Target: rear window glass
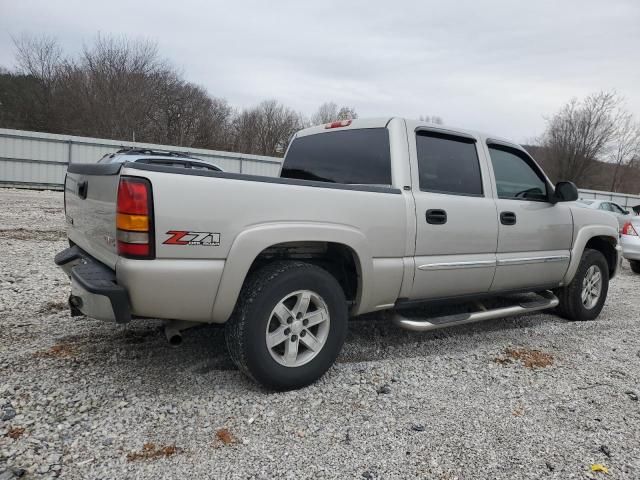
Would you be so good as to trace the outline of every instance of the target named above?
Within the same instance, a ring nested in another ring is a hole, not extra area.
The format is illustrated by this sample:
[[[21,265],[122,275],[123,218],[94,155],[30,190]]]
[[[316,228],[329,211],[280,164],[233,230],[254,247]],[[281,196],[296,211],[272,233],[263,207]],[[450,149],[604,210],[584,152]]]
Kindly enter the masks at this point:
[[[320,181],[347,184],[391,185],[391,162],[388,130],[384,128],[367,129],[347,130],[306,136],[295,139],[289,148],[284,161],[281,177],[286,178]]]

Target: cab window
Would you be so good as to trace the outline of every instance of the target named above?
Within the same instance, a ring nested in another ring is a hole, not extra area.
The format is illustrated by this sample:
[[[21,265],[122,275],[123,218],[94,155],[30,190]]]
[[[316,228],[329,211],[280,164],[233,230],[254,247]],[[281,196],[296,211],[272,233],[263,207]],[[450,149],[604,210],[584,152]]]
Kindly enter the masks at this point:
[[[548,201],[547,184],[537,169],[532,166],[532,160],[523,152],[507,147],[495,145],[488,145],[496,183],[498,198],[505,199],[542,201]]]
[[[427,131],[418,131],[416,137],[416,146],[417,150],[420,191],[471,196],[481,196],[483,192],[479,161],[477,153],[475,140],[470,138],[456,136]]]

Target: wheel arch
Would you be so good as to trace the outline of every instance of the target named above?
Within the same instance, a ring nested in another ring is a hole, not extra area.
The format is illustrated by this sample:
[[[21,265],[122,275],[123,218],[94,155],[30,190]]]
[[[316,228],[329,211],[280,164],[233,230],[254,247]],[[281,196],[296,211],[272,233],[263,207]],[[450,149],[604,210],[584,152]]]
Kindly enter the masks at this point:
[[[609,277],[613,278],[617,272],[618,266],[619,251],[617,233],[615,229],[609,226],[603,225],[597,225],[584,227],[578,231],[571,253],[571,260],[568,269],[562,282],[562,286],[570,283],[574,277],[577,271],[584,251],[588,248],[600,251],[604,256],[607,261],[609,269]]]
[[[225,323],[232,313],[243,285],[248,275],[271,258],[280,260],[284,257],[279,254],[278,250],[291,251],[323,245],[328,247],[332,253],[349,254],[353,263],[353,271],[349,273],[349,279],[341,278],[334,269],[327,266],[321,255],[310,254],[311,262],[325,267],[336,278],[343,288],[347,297],[351,296],[354,310],[367,303],[370,290],[368,283],[373,275],[373,261],[366,238],[362,232],[348,226],[322,223],[290,223],[286,224],[264,224],[254,226],[240,233],[234,241],[229,252],[212,309],[211,318],[214,323]],[[355,279],[356,284],[352,291],[346,283]],[[289,257],[299,260],[304,258],[297,255]]]

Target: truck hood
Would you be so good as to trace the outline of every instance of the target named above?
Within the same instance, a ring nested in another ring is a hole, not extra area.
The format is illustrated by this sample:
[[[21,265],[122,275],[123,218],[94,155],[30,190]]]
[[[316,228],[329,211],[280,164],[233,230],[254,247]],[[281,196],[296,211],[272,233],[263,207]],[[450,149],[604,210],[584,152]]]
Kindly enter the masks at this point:
[[[606,226],[611,228],[612,236],[619,238],[619,226],[618,221],[614,214],[603,211],[590,208],[581,207],[576,205],[570,205],[571,210],[574,222],[574,229],[578,230],[583,227],[593,225]]]

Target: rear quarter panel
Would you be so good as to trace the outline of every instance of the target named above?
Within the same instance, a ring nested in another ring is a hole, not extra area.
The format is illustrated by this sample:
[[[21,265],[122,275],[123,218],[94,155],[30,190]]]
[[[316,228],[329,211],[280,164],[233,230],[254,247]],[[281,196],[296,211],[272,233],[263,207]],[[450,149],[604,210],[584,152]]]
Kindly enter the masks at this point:
[[[401,286],[406,248],[408,197],[397,189],[388,193],[306,186],[258,181],[191,175],[178,175],[145,170],[143,175],[151,180],[154,196],[156,256],[161,262],[169,259],[223,261],[224,266],[217,290],[210,292],[209,299],[215,299],[211,315],[213,322],[225,322],[232,310],[245,276],[255,257],[264,249],[276,243],[299,241],[325,241],[345,244],[353,249],[359,260],[362,286],[356,313],[372,310],[381,305],[395,302]],[[219,243],[208,245],[176,245],[167,243],[175,231],[187,231],[213,235]],[[122,175],[141,174],[137,169],[126,169]],[[194,281],[194,288],[200,288],[202,282]],[[188,279],[181,277],[181,284],[189,283]]]

